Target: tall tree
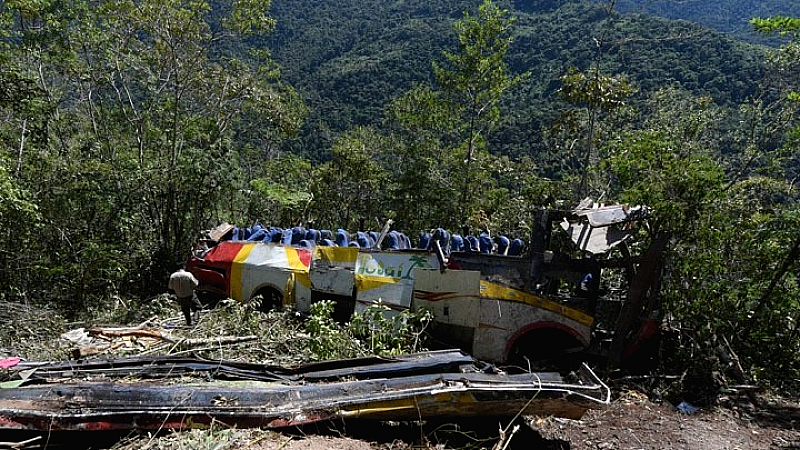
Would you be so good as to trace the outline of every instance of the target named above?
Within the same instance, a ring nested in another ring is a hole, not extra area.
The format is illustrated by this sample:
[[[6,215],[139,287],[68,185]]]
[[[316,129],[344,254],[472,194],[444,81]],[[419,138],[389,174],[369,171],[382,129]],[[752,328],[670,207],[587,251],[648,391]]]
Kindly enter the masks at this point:
[[[258,175],[243,173],[240,157],[247,135],[241,132],[244,114],[256,116],[269,123],[260,140],[250,138],[249,146],[264,144],[264,137],[297,129],[302,113],[295,113],[296,95],[279,81],[279,72],[264,53],[241,55],[241,39],[252,34],[270,31],[273,21],[266,14],[270,0],[208,2],[201,0],[117,0],[37,1],[20,0],[0,5],[0,17],[10,21],[9,38],[2,40],[14,71],[2,75],[32,81],[45,108],[15,112],[15,121],[7,120],[0,136],[17,144],[4,146],[7,157],[19,161],[14,180],[29,189],[36,198],[46,227],[42,239],[41,266],[50,267],[47,277],[70,291],[63,296],[79,303],[92,291],[125,290],[137,284],[145,293],[154,287],[175,259],[184,257],[197,231],[221,214],[217,206],[247,190],[247,180]],[[22,149],[8,156],[8,149]],[[19,136],[27,137],[21,146]]]
[[[524,79],[526,74],[513,76],[504,59],[513,40],[512,27],[514,20],[506,9],[501,9],[490,0],[483,0],[475,16],[465,11],[463,18],[457,21],[454,26],[458,39],[458,51],[444,53],[444,61],[432,63],[436,84],[434,89],[418,86],[394,103],[394,115],[408,131],[421,128],[428,130],[420,136],[415,132],[405,156],[420,164],[416,176],[443,181],[423,188],[434,190],[443,187],[437,194],[443,197],[440,225],[453,227],[467,224],[469,218],[479,210],[480,197],[478,193],[489,188],[491,167],[487,143],[487,136],[500,125],[504,119],[500,106],[504,94]],[[435,152],[429,159],[413,152]],[[411,191],[420,191],[415,188],[406,190],[406,195]]]
[[[347,229],[356,229],[362,220],[370,229],[379,229],[383,218],[392,212],[387,193],[390,189],[387,167],[393,165],[386,158],[389,153],[389,141],[372,128],[357,128],[337,139],[332,149],[332,160],[315,168],[311,176],[315,208],[311,212],[312,216],[320,226],[335,227],[343,227]]]
[[[466,11],[463,18],[454,24],[458,39],[458,51],[444,53],[445,60],[441,63],[433,63],[434,75],[455,120],[453,134],[457,153],[464,158],[461,174],[460,199],[462,225],[470,212],[469,207],[473,202],[479,168],[476,164],[476,155],[486,148],[487,135],[497,128],[503,119],[500,108],[500,102],[505,92],[520,82],[524,76],[512,76],[505,59],[513,39],[511,31],[514,20],[506,9],[501,9],[490,0],[483,0],[475,16]]]
[[[435,227],[451,227],[459,224],[455,220],[460,210],[457,200],[459,184],[453,169],[458,163],[452,153],[442,150],[447,147],[443,139],[452,128],[452,119],[441,98],[441,92],[435,91],[426,86],[418,85],[393,101],[389,107],[390,116],[396,128],[393,135],[398,144],[393,147],[392,164],[387,166],[393,181],[391,194],[396,222],[407,230],[423,230]]]
[[[633,91],[632,86],[622,77],[605,74],[596,67],[592,67],[584,73],[572,68],[561,79],[562,86],[559,92],[562,98],[585,112],[583,120],[577,119],[577,123],[585,123],[583,145],[577,145],[580,150],[575,161],[570,165],[580,176],[580,184],[577,191],[581,198],[589,195],[589,174],[596,152],[597,141],[596,131],[600,115],[624,106],[624,101]]]

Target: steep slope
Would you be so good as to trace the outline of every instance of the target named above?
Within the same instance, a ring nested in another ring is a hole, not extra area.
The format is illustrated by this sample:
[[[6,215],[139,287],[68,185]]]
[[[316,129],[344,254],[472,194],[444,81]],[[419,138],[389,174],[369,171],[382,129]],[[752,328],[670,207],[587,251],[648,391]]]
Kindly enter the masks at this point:
[[[515,27],[516,39],[507,60],[515,73],[530,71],[533,77],[507,101],[513,119],[498,137],[501,152],[512,154],[527,153],[532,143],[540,141],[540,127],[549,122],[560,105],[554,94],[559,85],[558,79],[570,67],[586,68],[595,61],[608,73],[625,75],[646,93],[662,86],[677,84],[698,94],[711,95],[718,103],[734,105],[754,94],[763,69],[760,50],[694,24],[654,18],[640,14],[621,15],[615,13],[610,20],[605,10],[595,2],[553,1],[536,3],[537,9],[518,1],[511,13],[518,18]],[[303,0],[274,0],[272,14],[280,23],[269,41],[258,44],[269,46],[275,58],[285,69],[285,78],[301,91],[313,111],[306,128],[300,151],[323,159],[326,148],[337,134],[356,125],[380,125],[386,103],[416,82],[430,81],[432,61],[441,59],[442,51],[455,48],[455,34],[451,25],[466,9],[474,11],[479,1],[447,0],[432,3],[420,0],[400,0],[392,2],[341,0],[336,2]]]
[[[452,47],[456,39],[451,25],[473,2],[461,0],[446,0],[434,2],[415,0],[380,2],[349,0],[332,1],[290,0],[274,0],[271,14],[279,20],[276,32],[265,45],[272,49],[274,57],[285,69],[285,78],[302,93],[313,109],[301,151],[315,156],[330,143],[330,137],[355,125],[376,124],[382,120],[384,106],[393,98],[410,87],[415,82],[429,79],[432,61],[440,57],[443,49]]]
[[[691,21],[718,30],[729,33],[739,39],[755,42],[766,42],[773,43],[777,40],[769,40],[753,32],[748,20],[754,17],[768,17],[778,15],[800,17],[800,2],[785,0],[680,0],[617,0],[618,9],[625,12],[637,12],[666,18]]]

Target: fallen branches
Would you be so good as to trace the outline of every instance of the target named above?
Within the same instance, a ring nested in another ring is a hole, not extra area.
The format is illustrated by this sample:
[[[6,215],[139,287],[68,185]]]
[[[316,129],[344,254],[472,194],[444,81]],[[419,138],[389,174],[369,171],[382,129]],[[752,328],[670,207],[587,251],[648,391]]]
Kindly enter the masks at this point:
[[[42,436],[38,436],[19,442],[0,442],[0,448],[21,449],[26,447],[36,441],[42,439]]]
[[[186,339],[176,342],[177,346],[184,349],[209,344],[227,345],[240,343],[257,340],[259,338],[253,334],[248,336],[236,336],[204,338]]]
[[[85,331],[81,328],[63,334],[62,338],[71,341],[78,346],[71,351],[72,358],[79,359],[123,349],[128,353],[135,351],[142,355],[165,350],[169,353],[177,351],[184,351],[213,344],[215,348],[258,340],[258,336],[254,335],[238,336],[221,336],[201,338],[189,338],[177,339],[171,333],[164,330],[153,328],[145,328],[149,322],[149,320],[135,327],[110,328],[104,327],[91,328]],[[168,345],[157,345],[164,342]]]
[[[169,342],[175,342],[173,338],[167,333],[162,332],[162,330],[152,329],[126,328],[93,328],[86,331],[90,336],[111,339],[129,337],[150,338],[163,340]]]

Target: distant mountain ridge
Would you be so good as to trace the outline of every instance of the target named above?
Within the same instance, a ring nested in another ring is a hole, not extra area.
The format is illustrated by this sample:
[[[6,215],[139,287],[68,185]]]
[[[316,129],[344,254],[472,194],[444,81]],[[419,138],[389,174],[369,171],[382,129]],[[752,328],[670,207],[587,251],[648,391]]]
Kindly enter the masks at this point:
[[[617,0],[618,9],[623,12],[637,12],[677,20],[688,20],[721,31],[728,33],[740,39],[752,42],[776,42],[776,40],[766,38],[755,33],[750,25],[749,20],[755,17],[770,17],[778,15],[800,17],[800,2],[789,0]]]
[[[725,35],[685,21],[671,21],[641,14],[614,14],[610,21],[605,9],[599,3],[563,0],[527,1],[497,2],[509,9],[516,18],[514,42],[508,56],[510,67],[516,73],[530,71],[533,77],[505,103],[513,109],[512,120],[502,132],[501,152],[511,154],[529,152],[532,143],[541,141],[541,128],[551,121],[559,107],[556,91],[560,78],[570,66],[584,69],[596,61],[606,73],[624,75],[641,89],[641,96],[667,85],[678,85],[699,95],[709,95],[721,104],[737,104],[754,94],[763,72],[763,56],[758,47],[739,42]],[[254,44],[270,47],[276,61],[283,66],[285,79],[299,90],[311,108],[312,114],[307,124],[300,152],[324,158],[324,150],[339,133],[359,125],[382,126],[384,108],[389,101],[418,82],[430,82],[432,61],[441,59],[443,50],[454,50],[456,41],[453,22],[462,17],[464,10],[475,11],[480,1],[444,0],[434,2],[415,0],[380,2],[353,0],[274,0],[271,15],[279,21],[275,33],[265,42]],[[602,36],[604,45],[598,50],[597,42]]]

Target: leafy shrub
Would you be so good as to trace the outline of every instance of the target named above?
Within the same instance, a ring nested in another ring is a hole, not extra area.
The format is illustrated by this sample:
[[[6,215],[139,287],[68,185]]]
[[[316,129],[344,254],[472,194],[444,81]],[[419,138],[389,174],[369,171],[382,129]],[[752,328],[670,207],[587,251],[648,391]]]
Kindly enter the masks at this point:
[[[331,317],[335,302],[328,300],[322,300],[311,305],[310,316],[306,325],[310,336],[309,347],[319,360],[347,358],[369,355],[395,355],[425,350],[424,343],[425,331],[433,318],[428,310],[412,311],[408,310],[395,314],[389,314],[390,308],[382,303],[372,305],[362,312],[355,312],[347,325],[339,325]]]
[[[310,314],[306,326],[311,338],[308,342],[309,350],[320,360],[350,358],[365,355],[360,343],[349,334],[346,329],[335,322],[332,317],[335,302],[328,300],[322,300],[311,305]]]
[[[433,318],[431,312],[427,310],[412,311],[408,310],[390,316],[390,308],[381,302],[370,306],[361,313],[355,313],[347,327],[350,334],[361,341],[371,354],[386,355],[395,355],[423,350],[425,331]]]

